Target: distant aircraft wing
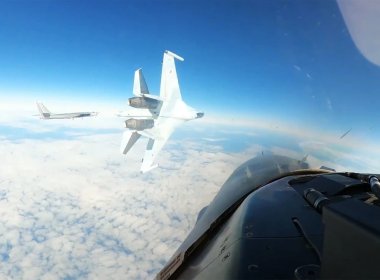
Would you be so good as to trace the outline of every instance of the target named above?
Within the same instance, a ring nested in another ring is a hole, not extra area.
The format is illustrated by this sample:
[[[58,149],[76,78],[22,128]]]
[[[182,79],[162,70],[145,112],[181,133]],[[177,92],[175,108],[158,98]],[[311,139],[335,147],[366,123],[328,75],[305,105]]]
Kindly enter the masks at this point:
[[[182,60],[184,59],[169,51],[165,51],[163,59],[162,71],[161,80],[160,91],[160,95],[161,99],[166,101],[171,100],[170,102],[181,99],[181,95],[176,70],[174,58],[184,61]]]
[[[155,159],[160,151],[166,143],[177,126],[184,122],[182,120],[166,118],[162,118],[156,122],[155,126],[154,128],[139,132],[138,133],[144,136],[148,136],[149,139],[144,156],[141,168],[141,172],[144,173],[158,166],[157,164],[154,164]]]

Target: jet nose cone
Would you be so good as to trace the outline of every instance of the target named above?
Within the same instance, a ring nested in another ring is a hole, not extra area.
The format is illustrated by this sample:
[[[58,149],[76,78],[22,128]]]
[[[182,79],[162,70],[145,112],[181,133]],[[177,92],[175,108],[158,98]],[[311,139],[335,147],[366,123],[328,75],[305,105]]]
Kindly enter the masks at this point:
[[[199,112],[196,114],[197,118],[201,118],[205,115],[204,114],[203,112]]]

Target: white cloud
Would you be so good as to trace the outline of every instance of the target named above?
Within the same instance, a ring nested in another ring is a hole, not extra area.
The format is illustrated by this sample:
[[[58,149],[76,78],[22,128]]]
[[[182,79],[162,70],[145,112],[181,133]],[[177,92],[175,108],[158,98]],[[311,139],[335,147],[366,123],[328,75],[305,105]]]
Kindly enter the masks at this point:
[[[139,174],[140,155],[144,148],[144,143],[138,144],[127,159],[117,153],[121,134],[105,134],[79,137],[74,139],[38,140],[25,139],[17,141],[1,140],[0,151],[2,161],[0,191],[1,195],[0,206],[2,240],[0,250],[1,267],[0,274],[12,279],[54,279],[68,277],[88,279],[141,279],[152,278],[171,256],[194,224],[198,211],[209,202],[222,184],[236,167],[251,156],[240,153],[228,154],[219,149],[207,151],[195,141],[171,141],[161,154],[160,161],[163,167],[144,175]]]

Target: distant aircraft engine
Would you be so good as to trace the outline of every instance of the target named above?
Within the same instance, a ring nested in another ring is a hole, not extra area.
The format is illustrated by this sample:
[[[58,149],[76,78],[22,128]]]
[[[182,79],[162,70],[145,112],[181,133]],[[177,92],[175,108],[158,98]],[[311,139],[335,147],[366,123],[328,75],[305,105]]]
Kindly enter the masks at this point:
[[[133,118],[125,121],[126,127],[127,128],[134,130],[141,130],[153,128],[154,124],[154,120],[150,119],[133,119]]]
[[[130,106],[136,108],[149,109],[153,109],[157,108],[160,102],[161,101],[152,98],[144,97],[132,97],[131,99],[130,97],[128,102]]]

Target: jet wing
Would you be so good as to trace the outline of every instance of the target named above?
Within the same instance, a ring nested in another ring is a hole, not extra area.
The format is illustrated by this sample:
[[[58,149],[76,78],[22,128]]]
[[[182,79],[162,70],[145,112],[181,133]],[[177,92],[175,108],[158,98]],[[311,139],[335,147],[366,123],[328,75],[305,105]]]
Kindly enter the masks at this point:
[[[141,172],[144,173],[158,166],[158,164],[154,164],[155,158],[156,160],[157,155],[166,143],[169,138],[177,126],[184,122],[182,120],[166,118],[162,118],[157,121],[155,127],[137,133],[149,137],[149,139],[144,156],[141,168]]]
[[[161,79],[160,92],[160,96],[162,100],[170,100],[170,102],[174,102],[174,101],[182,99],[181,96],[175,64],[174,58],[184,61],[184,59],[173,53],[169,51],[165,51],[163,59],[162,72]]]

